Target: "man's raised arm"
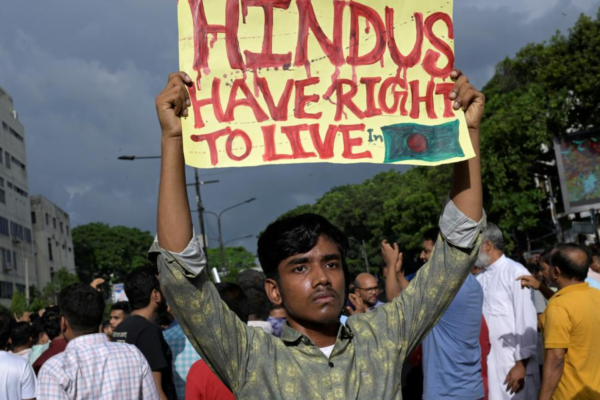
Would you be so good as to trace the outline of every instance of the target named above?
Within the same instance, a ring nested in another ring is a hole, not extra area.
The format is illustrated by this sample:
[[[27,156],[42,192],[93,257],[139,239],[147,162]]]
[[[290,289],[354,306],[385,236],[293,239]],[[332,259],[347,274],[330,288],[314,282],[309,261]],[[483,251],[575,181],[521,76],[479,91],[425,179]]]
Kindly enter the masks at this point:
[[[187,88],[193,82],[184,72],[170,74],[167,85],[156,99],[156,108],[162,132],[162,159],[158,209],[157,238],[150,251],[151,258],[156,259],[161,286],[178,321],[189,340],[205,361],[232,392],[236,393],[245,382],[249,363],[254,359],[247,355],[251,350],[250,345],[256,333],[236,317],[221,300],[218,291],[209,280],[205,267],[206,259],[199,242],[194,236],[186,188],[181,118],[187,116],[190,103]]]
[[[162,133],[161,146],[162,157],[158,209],[157,234],[161,247],[168,251],[179,252],[184,250],[192,238],[193,232],[185,178],[185,167],[183,151],[181,117],[188,115],[187,107],[191,104],[186,86],[192,85],[192,80],[183,72],[170,74],[166,88],[156,97],[156,107]]]
[[[454,70],[451,75],[456,81],[455,87],[449,97],[454,100],[454,108],[464,110],[471,141],[475,152],[475,157],[466,161],[456,163],[454,167],[454,173],[450,197],[455,206],[466,216],[476,222],[482,218],[483,212],[480,149],[479,145],[480,131],[480,124],[483,114],[485,102],[485,97],[470,84],[466,76],[458,70]]]

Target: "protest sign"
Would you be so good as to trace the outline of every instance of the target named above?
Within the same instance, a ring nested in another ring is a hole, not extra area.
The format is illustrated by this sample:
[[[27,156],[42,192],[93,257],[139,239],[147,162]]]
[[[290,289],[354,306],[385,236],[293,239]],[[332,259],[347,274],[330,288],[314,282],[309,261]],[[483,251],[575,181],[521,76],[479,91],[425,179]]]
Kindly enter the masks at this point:
[[[178,0],[180,66],[195,82],[189,91],[191,99],[190,116],[182,121],[186,164],[202,168],[321,162],[346,163],[383,163],[429,165],[460,161],[474,156],[463,112],[453,110],[449,96],[453,83],[449,76],[454,66],[453,1],[424,0]]]

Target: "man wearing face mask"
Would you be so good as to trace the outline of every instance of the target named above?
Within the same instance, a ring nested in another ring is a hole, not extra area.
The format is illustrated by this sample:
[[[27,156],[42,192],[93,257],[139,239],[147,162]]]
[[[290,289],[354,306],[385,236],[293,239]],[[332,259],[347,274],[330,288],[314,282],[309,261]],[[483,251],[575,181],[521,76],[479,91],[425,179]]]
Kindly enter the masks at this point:
[[[540,383],[537,356],[537,316],[530,288],[522,288],[517,278],[528,273],[525,267],[504,255],[504,243],[502,232],[495,224],[488,222],[483,239],[476,265],[484,268],[476,277],[483,288],[484,296],[483,313],[489,328],[491,350],[488,359],[489,400],[514,399],[536,399]]]
[[[149,364],[161,399],[176,400],[177,396],[174,384],[172,364],[172,353],[163,336],[162,329],[153,322],[160,313],[166,311],[167,307],[166,300],[158,281],[156,268],[149,266],[137,268],[125,278],[124,288],[130,304],[131,314],[117,326],[113,333],[113,341],[126,343],[134,345],[142,352]]]

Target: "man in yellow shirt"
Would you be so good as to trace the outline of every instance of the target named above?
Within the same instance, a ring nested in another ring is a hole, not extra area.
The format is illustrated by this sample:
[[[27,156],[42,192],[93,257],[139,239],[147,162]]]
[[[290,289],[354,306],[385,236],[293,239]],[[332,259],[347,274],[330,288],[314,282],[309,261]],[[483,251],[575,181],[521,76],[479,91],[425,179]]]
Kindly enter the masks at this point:
[[[544,265],[544,275],[546,280],[556,286],[559,290],[550,300],[544,314],[544,334],[545,356],[542,386],[538,400],[561,400],[565,399],[590,400],[600,398],[600,346],[596,345],[600,334],[600,291],[590,288],[585,281],[592,258],[586,248],[575,244],[560,244],[552,253],[550,265]]]

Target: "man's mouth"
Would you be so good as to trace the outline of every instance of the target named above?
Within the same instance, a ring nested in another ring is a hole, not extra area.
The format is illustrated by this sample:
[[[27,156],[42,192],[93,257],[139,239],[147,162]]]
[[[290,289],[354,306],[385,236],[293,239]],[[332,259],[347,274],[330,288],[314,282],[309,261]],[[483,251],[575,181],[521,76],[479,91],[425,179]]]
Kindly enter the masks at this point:
[[[334,300],[336,296],[335,292],[331,291],[321,291],[323,292],[319,292],[312,297],[312,301],[319,304],[325,304],[330,302]]]

